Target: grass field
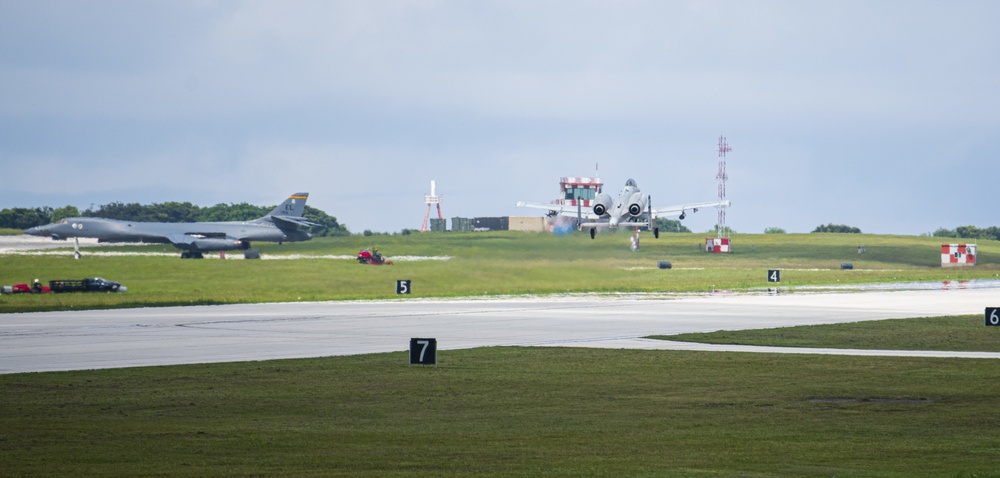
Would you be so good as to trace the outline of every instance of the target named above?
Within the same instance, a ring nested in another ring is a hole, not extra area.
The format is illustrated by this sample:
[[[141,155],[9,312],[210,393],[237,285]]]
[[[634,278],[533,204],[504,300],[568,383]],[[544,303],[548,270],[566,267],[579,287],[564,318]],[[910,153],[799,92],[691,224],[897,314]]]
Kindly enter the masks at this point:
[[[0,476],[526,476],[1000,476],[999,361],[991,360],[506,347],[440,352],[438,368],[407,367],[405,353],[312,359],[9,375],[0,375]],[[586,238],[514,233],[446,234],[322,239],[294,245],[263,245],[264,254],[351,255],[364,246],[376,246],[389,256],[451,256],[447,261],[398,262],[394,266],[373,267],[336,259],[183,261],[175,257],[138,257],[0,256],[0,283],[100,275],[129,285],[129,293],[0,296],[0,312],[152,305],[394,297],[394,280],[411,278],[416,296],[636,291],[655,292],[764,288],[766,269],[782,269],[782,287],[890,281],[934,281],[997,278],[1000,246],[983,240],[976,268],[940,269],[940,239],[827,234],[735,236],[732,255],[699,253],[700,234],[644,236],[640,252],[630,252],[626,234]],[[818,347],[998,351],[1000,338],[978,315],[678,336],[669,338],[715,342]],[[172,248],[153,246],[130,250],[175,252]],[[656,269],[660,260],[672,261],[673,270]],[[840,262],[853,262],[855,270],[840,271]]]
[[[0,255],[0,284],[100,276],[128,286],[128,294],[72,294],[37,296],[0,296],[0,312],[170,305],[362,299],[381,299],[395,296],[395,279],[411,279],[416,297],[444,297],[512,294],[550,294],[572,292],[693,292],[719,289],[742,290],[766,287],[766,270],[782,269],[782,286],[791,291],[797,286],[900,281],[931,281],[1000,278],[1000,242],[979,242],[979,264],[973,268],[940,268],[940,238],[841,234],[735,235],[733,254],[709,254],[699,251],[705,237],[700,234],[663,234],[659,240],[644,234],[639,252],[628,250],[629,234],[601,234],[595,241],[583,234],[564,236],[510,232],[490,233],[449,233],[362,237],[320,238],[304,243],[279,245],[261,243],[260,248],[266,257],[313,256],[305,259],[247,261],[243,260],[179,260],[177,250],[169,246],[146,246],[109,249],[114,251],[167,252],[172,256],[99,256],[106,248],[85,249],[83,260],[73,260],[68,248],[59,256]],[[449,260],[398,261],[392,266],[363,266],[350,259],[329,259],[321,256],[354,256],[362,247],[377,246],[386,256],[448,256]],[[672,270],[657,269],[658,261],[671,261]],[[854,270],[839,270],[843,262],[852,262]],[[857,254],[859,244],[865,246],[867,253]]]
[[[653,336],[657,338],[691,342],[792,347],[861,349],[870,350],[928,350],[1000,352],[1000,329],[984,327],[984,317],[980,315],[968,316],[919,318],[902,321],[887,321],[843,323],[818,326],[804,326],[753,330],[723,331],[708,333],[692,333],[669,336]]]
[[[843,476],[1000,476],[1000,417],[996,405],[998,362],[983,360],[525,348],[482,348],[441,353],[438,368],[407,367],[405,353],[315,359],[0,376],[1,406],[0,464],[3,476],[108,476],[165,475],[188,476]]]

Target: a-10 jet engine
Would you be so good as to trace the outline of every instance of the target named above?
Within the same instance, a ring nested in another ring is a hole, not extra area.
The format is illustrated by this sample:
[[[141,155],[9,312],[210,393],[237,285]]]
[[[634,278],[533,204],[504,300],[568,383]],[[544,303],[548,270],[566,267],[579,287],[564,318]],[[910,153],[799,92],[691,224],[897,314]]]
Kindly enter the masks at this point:
[[[644,212],[646,208],[646,197],[640,192],[636,192],[629,197],[628,206],[628,211],[631,216],[636,217],[640,216]]]
[[[611,196],[605,193],[602,193],[597,196],[594,201],[593,211],[597,216],[602,217],[606,214],[609,209],[613,206],[613,200]]]

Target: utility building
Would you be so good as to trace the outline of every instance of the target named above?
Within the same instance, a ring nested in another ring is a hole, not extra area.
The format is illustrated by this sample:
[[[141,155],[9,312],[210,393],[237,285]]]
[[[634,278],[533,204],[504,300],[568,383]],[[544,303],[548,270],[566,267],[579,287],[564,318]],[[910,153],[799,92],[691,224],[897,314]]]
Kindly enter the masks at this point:
[[[973,266],[976,264],[976,254],[977,244],[942,244],[941,257],[942,267]]]

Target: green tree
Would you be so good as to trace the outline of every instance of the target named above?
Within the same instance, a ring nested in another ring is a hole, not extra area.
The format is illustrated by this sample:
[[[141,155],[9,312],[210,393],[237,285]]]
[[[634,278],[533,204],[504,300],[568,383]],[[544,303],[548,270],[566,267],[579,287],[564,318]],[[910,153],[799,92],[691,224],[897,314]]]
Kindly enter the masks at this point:
[[[138,203],[128,203],[115,202],[99,206],[96,211],[88,210],[84,212],[84,216],[133,221],[142,221],[146,215],[146,208]]]
[[[303,215],[306,219],[320,225],[309,228],[309,232],[315,236],[323,237],[342,236],[348,236],[350,233],[345,226],[338,223],[336,217],[330,216],[323,211],[306,205]]]
[[[764,234],[786,234],[786,232],[784,229],[776,227],[769,227],[764,230]]]
[[[996,226],[992,226],[984,229],[984,234],[985,238],[991,238],[995,240],[1000,240],[1000,229]]]
[[[237,204],[228,204],[220,203],[213,206],[201,209],[199,216],[198,221],[208,222],[231,221],[250,221],[262,217],[270,212],[274,207],[269,208],[251,205],[245,202]]]
[[[970,238],[975,239],[982,238],[984,231],[975,226],[960,226],[956,228],[957,237],[964,238]]]
[[[16,208],[0,210],[0,228],[20,229],[22,230],[41,225],[51,223],[52,207],[40,207],[35,209],[27,208]]]
[[[656,218],[656,227],[658,227],[661,232],[685,233],[689,233],[692,231],[685,226],[678,220],[673,220],[666,218]]]
[[[717,223],[713,228],[709,230],[709,233],[713,233],[717,234],[719,230],[719,227]],[[726,226],[725,233],[730,234],[735,233],[735,231],[730,227]]]
[[[80,216],[80,212],[76,207],[69,205],[61,208],[57,208],[53,210],[51,218],[51,222],[57,222],[63,219],[71,217],[76,217]]]
[[[827,225],[821,225],[811,232],[814,233],[849,233],[860,234],[861,232],[860,228],[844,225],[839,225],[831,223]]]
[[[200,215],[201,209],[189,202],[167,202],[165,203],[155,204],[145,207],[144,220],[152,222],[196,222]]]

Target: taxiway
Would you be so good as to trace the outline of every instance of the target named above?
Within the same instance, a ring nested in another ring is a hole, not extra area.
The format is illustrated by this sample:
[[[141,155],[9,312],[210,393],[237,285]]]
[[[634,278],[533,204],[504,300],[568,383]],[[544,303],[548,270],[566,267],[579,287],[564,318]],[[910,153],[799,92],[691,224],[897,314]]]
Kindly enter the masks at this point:
[[[1000,358],[1000,354],[789,349],[688,344],[641,339],[648,335],[804,325],[927,316],[978,314],[997,299],[997,289],[768,295],[707,295],[660,299],[631,296],[589,296],[506,298],[474,300],[409,300],[228,305],[7,314],[0,315],[0,373],[32,372],[330,356],[405,351],[411,337],[437,337],[440,350],[493,346],[551,346],[813,353],[846,353],[880,355],[970,356]]]

